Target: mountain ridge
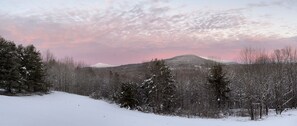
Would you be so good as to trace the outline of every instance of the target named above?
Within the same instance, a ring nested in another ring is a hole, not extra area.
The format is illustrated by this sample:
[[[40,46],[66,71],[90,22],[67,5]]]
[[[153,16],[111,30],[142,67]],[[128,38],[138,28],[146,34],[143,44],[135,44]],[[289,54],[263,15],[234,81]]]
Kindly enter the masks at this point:
[[[192,54],[184,54],[186,55],[182,55],[176,56],[171,58],[163,59],[167,64],[168,66],[173,67],[183,66],[192,67],[196,65],[201,66],[199,65],[214,63],[220,63],[228,65],[231,64],[237,64],[236,62],[230,61],[219,60],[211,58],[200,56],[199,56]],[[99,63],[92,65],[91,66],[91,67],[96,68],[109,68],[125,66],[138,65],[145,63],[147,63],[148,62],[145,62],[141,63],[126,64],[120,65],[112,65],[103,63]]]

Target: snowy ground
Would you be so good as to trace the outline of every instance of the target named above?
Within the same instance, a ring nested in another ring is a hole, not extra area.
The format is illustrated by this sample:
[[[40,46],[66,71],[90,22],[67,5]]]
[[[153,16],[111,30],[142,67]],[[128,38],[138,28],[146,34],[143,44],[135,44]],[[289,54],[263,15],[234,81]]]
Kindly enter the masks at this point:
[[[87,97],[59,92],[55,92],[51,94],[42,96],[28,96],[18,97],[0,96],[0,126],[297,126],[297,110],[292,110],[285,112],[280,116],[272,115],[267,119],[260,121],[249,121],[248,118],[237,117],[233,117],[222,119],[199,119],[201,118],[192,119],[177,117],[161,116],[152,114],[148,114],[135,111],[126,110],[100,100],[94,100]]]

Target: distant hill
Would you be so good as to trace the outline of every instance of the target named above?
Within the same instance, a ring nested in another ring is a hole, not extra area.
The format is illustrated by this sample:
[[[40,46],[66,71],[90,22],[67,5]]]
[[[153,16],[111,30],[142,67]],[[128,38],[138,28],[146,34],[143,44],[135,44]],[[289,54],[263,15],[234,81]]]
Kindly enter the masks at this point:
[[[194,55],[180,55],[182,56],[177,56],[172,58],[166,59],[164,59],[167,65],[172,68],[185,67],[195,67],[200,66],[206,64],[215,63],[219,62],[225,64],[238,64],[235,62],[231,62],[221,61],[213,59],[201,57]],[[117,66],[108,64],[101,63],[97,63],[97,64],[91,66],[91,67],[98,68],[112,68],[110,67],[117,68],[123,68],[127,69],[129,67],[134,67],[141,66],[141,64],[145,64],[146,63],[142,63],[130,64]]]
[[[194,55],[180,55],[182,56],[177,56],[169,59],[165,59],[165,61],[169,67],[177,69],[180,68],[189,68],[198,67],[205,64],[215,63],[217,61],[214,61],[207,59]]]

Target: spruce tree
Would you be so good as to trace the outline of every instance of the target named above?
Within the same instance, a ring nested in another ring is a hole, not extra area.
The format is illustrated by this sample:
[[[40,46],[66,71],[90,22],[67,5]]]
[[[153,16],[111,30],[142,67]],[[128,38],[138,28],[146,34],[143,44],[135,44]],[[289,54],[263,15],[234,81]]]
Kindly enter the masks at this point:
[[[175,109],[176,105],[176,89],[173,78],[171,72],[171,70],[166,65],[164,60],[158,60],[156,59],[151,62],[149,66],[150,76],[143,83],[142,87],[145,91],[145,96],[147,96],[146,100],[147,104],[151,107],[153,112],[158,113],[163,113],[168,114],[172,113]]]
[[[218,108],[220,109],[224,107],[225,107],[226,104],[228,100],[229,99],[228,94],[230,91],[230,87],[229,89],[228,85],[230,82],[226,76],[226,73],[223,72],[223,69],[221,64],[217,64],[213,66],[212,66],[210,70],[209,76],[208,77],[208,81],[210,85],[209,86],[213,95],[213,98],[216,103]]]
[[[24,71],[23,73],[25,77],[25,84],[27,87],[27,91],[30,92],[47,92],[49,89],[50,85],[46,84],[44,81],[45,72],[43,63],[41,57],[41,55],[36,49],[33,45],[30,45],[26,47],[25,46],[22,56],[21,60],[22,58],[21,64]]]
[[[122,108],[123,107],[131,109],[135,109],[138,106],[139,102],[137,98],[138,93],[137,90],[137,85],[133,83],[122,83],[121,86],[121,92],[119,94],[119,102]]]
[[[19,66],[20,68],[19,59],[17,56],[17,50],[16,46],[13,42],[9,41],[7,41],[4,39],[0,37],[0,88],[4,89],[9,93],[17,93],[17,90],[20,84],[21,76],[19,72]]]
[[[25,59],[24,54],[24,49],[26,48],[21,45],[20,44],[17,48],[17,53],[19,61],[19,71],[21,76],[20,81],[19,79],[20,84],[18,88],[19,92],[26,92],[28,88],[28,85],[26,85],[26,81],[28,74],[28,72],[25,65],[24,64],[27,59]]]
[[[175,108],[176,107],[177,107],[176,101],[177,99],[176,92],[176,88],[173,77],[170,70],[167,66],[163,66],[161,70],[161,77],[163,81],[161,81],[162,87],[162,112],[165,113],[169,113],[167,114],[174,112]]]

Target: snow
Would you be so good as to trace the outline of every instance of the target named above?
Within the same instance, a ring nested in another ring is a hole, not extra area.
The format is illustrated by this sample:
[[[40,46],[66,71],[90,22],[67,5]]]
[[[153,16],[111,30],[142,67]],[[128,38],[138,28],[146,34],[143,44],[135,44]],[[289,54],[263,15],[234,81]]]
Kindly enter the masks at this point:
[[[281,115],[272,115],[265,119],[260,121],[251,121],[247,118],[241,117],[232,117],[220,119],[185,118],[181,117],[163,116],[153,114],[149,114],[120,108],[117,105],[111,104],[101,100],[96,100],[83,96],[59,92],[54,92],[50,94],[42,96],[21,96],[23,97],[0,96],[0,126],[256,126],[254,125],[261,126],[297,126],[297,110],[290,110],[285,112]]]
[[[98,63],[90,66],[93,67],[100,68],[109,67],[115,67],[115,65],[113,65],[102,63]]]

